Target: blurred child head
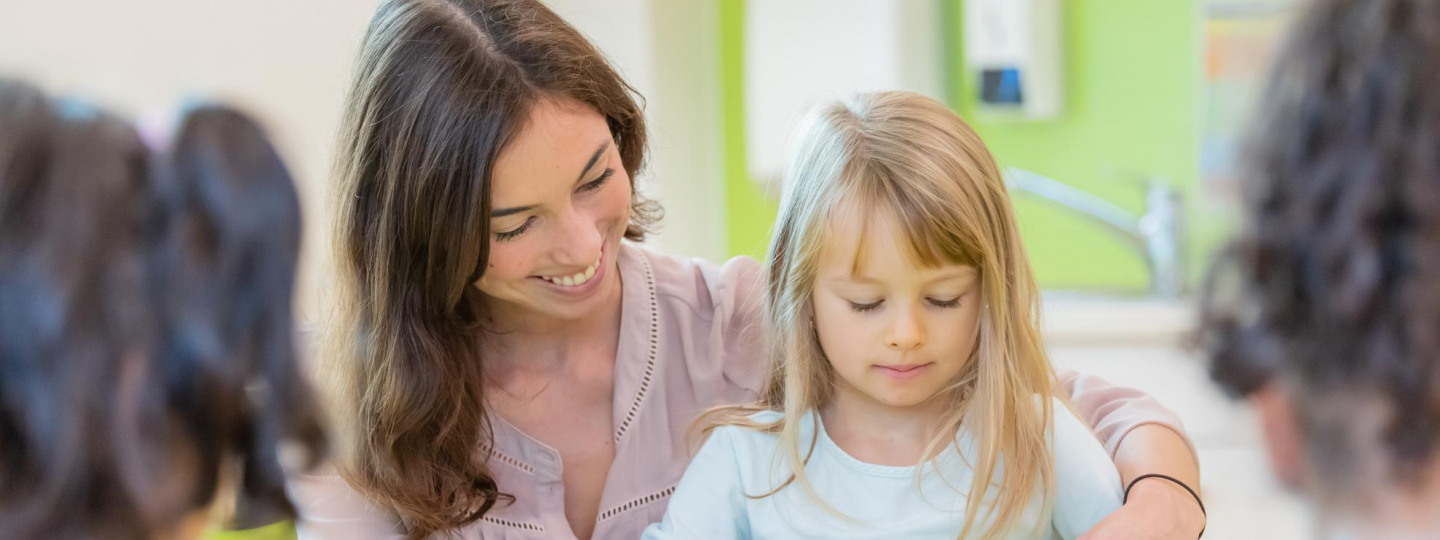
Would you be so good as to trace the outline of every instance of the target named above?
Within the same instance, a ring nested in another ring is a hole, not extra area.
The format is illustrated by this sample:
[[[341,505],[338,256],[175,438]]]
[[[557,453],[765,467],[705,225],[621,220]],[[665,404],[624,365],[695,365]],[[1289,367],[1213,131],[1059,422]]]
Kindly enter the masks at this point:
[[[203,428],[195,434],[243,448],[242,493],[249,504],[267,506],[271,515],[292,516],[294,511],[284,491],[284,475],[277,457],[284,441],[299,447],[313,463],[326,446],[318,407],[297,361],[292,302],[302,226],[298,196],[291,175],[260,126],[244,114],[222,105],[194,105],[183,113],[158,172],[167,207],[164,242],[152,276],[151,293],[162,300],[161,361],[192,372],[192,382],[179,388],[196,425]]]
[[[1440,2],[1432,0],[1326,0],[1313,3],[1298,22],[1278,60],[1256,126],[1245,200],[1247,224],[1213,274],[1204,321],[1213,377],[1219,384],[1257,404],[1274,464],[1283,481],[1303,490],[1327,509],[1366,508],[1389,486],[1422,486],[1436,479],[1435,459],[1440,439],[1440,68]]]
[[[94,108],[50,99],[32,86],[0,79],[0,365],[0,537],[22,539],[81,538],[145,539],[182,534],[221,493],[230,489],[289,508],[278,465],[278,442],[293,441],[313,457],[323,448],[319,423],[293,361],[289,331],[289,293],[298,226],[293,190],[273,151],[248,121],[216,120],[197,110],[187,118],[169,155],[155,158],[129,124]]]

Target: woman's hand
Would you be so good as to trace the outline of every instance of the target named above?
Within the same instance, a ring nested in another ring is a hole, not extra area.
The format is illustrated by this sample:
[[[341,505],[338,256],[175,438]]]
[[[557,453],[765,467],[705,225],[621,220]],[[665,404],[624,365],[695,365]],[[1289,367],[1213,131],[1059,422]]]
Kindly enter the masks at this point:
[[[1205,526],[1206,518],[1196,498],[1179,485],[1162,478],[1143,478],[1131,488],[1127,502],[1120,508],[1076,540],[1196,540]],[[1129,486],[1133,479],[1145,474],[1156,473],[1165,474],[1180,480],[1199,493],[1198,464],[1183,439],[1169,428],[1155,423],[1138,427],[1125,436],[1116,452],[1115,461],[1121,475],[1122,485]]]
[[[1197,540],[1205,524],[1205,518],[1193,496],[1179,486],[1161,478],[1146,478],[1137,483],[1131,490],[1128,502],[1118,510],[1108,516],[1077,540]]]

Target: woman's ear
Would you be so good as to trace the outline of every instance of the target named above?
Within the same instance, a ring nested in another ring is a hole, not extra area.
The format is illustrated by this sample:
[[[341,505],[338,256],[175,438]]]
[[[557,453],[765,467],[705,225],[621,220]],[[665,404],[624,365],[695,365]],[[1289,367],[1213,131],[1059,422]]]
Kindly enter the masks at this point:
[[[1305,452],[1304,439],[1295,410],[1294,395],[1281,383],[1269,382],[1254,393],[1247,399],[1258,415],[1272,468],[1281,483],[1288,489],[1297,490],[1302,486],[1308,458]]]

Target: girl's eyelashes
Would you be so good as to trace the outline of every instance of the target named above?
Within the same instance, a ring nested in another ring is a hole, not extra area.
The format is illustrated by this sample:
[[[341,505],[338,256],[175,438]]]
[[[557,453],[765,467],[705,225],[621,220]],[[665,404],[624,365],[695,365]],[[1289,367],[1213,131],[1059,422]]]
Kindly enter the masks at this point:
[[[944,308],[953,308],[958,307],[961,303],[961,295],[948,300],[943,300],[932,298],[926,298],[927,302],[937,307]]]
[[[948,299],[941,299],[926,297],[926,302],[936,307],[945,309],[958,308],[964,295]],[[852,311],[859,313],[869,312],[877,309],[884,303],[883,299],[868,303],[863,303],[848,301],[846,302]]]
[[[846,301],[852,311],[859,313],[869,312],[874,310],[881,306],[883,299],[868,303],[858,303],[850,301]]]
[[[577,192],[581,193],[592,192],[600,189],[613,175],[615,171],[613,168],[607,168],[600,177],[577,188]]]
[[[505,242],[519,237],[527,231],[535,219],[533,216],[520,226],[509,231],[497,232],[495,236],[497,242]]]

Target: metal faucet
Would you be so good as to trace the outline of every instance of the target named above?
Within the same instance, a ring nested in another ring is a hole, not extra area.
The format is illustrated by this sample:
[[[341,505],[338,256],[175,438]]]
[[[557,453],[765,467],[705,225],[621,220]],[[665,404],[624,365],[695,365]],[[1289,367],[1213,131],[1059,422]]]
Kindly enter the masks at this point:
[[[1178,299],[1185,291],[1184,213],[1180,193],[1163,180],[1149,178],[1145,181],[1146,197],[1145,211],[1139,217],[1102,198],[1048,177],[1029,171],[1009,167],[1004,174],[1008,188],[1013,191],[1029,193],[1098,224],[1120,237],[1144,259],[1149,275],[1149,290],[1152,295],[1167,299]]]

